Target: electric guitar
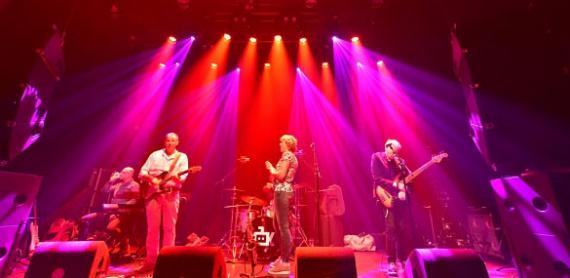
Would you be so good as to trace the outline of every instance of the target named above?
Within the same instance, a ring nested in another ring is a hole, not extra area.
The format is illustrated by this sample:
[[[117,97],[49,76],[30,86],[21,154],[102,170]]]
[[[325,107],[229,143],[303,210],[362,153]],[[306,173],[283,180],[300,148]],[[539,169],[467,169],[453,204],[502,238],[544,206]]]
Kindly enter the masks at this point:
[[[375,192],[377,197],[382,204],[387,208],[391,208],[396,200],[406,200],[406,185],[408,184],[418,176],[430,167],[436,163],[440,163],[443,159],[448,157],[448,154],[445,152],[441,152],[440,154],[433,156],[430,160],[408,175],[404,177],[399,173],[393,180],[387,180],[390,185],[385,188],[381,186],[375,186]]]
[[[187,170],[180,172],[175,175],[170,174],[168,171],[164,171],[158,175],[153,177],[152,179],[146,180],[145,185],[145,192],[144,197],[145,201],[149,201],[159,195],[166,193],[170,193],[180,189],[175,187],[165,185],[166,183],[174,177],[182,175],[189,173],[193,174],[198,172],[202,170],[202,166],[192,166]]]

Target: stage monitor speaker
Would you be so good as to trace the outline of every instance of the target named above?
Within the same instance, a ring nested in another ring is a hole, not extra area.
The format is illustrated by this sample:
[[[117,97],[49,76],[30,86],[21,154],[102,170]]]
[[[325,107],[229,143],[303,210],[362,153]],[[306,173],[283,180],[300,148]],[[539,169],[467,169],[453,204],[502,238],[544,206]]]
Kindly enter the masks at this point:
[[[509,248],[522,278],[547,277],[570,277],[569,237],[560,208],[556,202],[549,180],[548,175],[537,173],[528,173],[521,177],[514,176],[495,179],[491,181],[504,232],[506,236]]]
[[[227,277],[225,260],[222,252],[219,247],[196,247],[176,246],[174,247],[166,247],[162,248],[159,254],[155,268],[153,277],[158,278],[162,277],[166,278],[175,277],[202,277],[223,278]]]
[[[354,252],[352,249],[341,247],[297,247],[295,254],[295,277],[302,278],[316,277],[323,278],[344,278],[357,277],[356,265],[355,261]]]
[[[104,241],[70,241],[68,242],[41,242],[38,246],[31,260],[30,264],[26,273],[25,278],[47,277],[62,277],[85,278],[100,277],[105,275],[108,269],[110,261],[109,258],[109,252]]]
[[[489,277],[483,261],[479,255],[474,250],[468,249],[414,249],[408,257],[405,270],[405,277],[410,278],[432,278],[436,277],[457,278],[487,278]]]
[[[7,275],[9,267],[13,257],[14,251],[19,239],[24,235],[27,222],[29,216],[39,188],[42,178],[38,176],[18,173],[0,171],[0,277]]]

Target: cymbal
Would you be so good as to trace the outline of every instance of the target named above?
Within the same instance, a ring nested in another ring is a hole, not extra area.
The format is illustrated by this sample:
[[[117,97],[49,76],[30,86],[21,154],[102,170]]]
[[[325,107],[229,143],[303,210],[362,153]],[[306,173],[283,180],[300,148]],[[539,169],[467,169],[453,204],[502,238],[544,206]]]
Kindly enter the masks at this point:
[[[293,185],[294,189],[299,189],[304,188],[308,185],[304,183],[301,184],[295,184]]]
[[[245,190],[234,188],[226,188],[222,190],[226,191],[230,191],[241,192],[245,192]]]
[[[239,204],[237,205],[232,205],[224,206],[224,208],[230,208],[243,207],[247,207],[250,205],[244,204]]]
[[[242,201],[252,205],[259,206],[264,206],[268,203],[267,202],[259,198],[254,196],[250,196],[244,195],[245,196],[241,196],[240,198]]]

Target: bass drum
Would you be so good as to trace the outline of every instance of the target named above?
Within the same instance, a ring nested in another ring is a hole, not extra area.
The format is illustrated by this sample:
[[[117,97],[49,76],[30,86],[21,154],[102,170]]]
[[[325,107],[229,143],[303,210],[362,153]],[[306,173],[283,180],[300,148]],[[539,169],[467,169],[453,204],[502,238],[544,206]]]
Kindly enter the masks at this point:
[[[256,249],[257,257],[259,261],[264,261],[266,262],[275,260],[278,256],[279,233],[277,233],[274,227],[273,219],[265,216],[262,216],[257,218],[252,221],[253,237],[257,244]]]

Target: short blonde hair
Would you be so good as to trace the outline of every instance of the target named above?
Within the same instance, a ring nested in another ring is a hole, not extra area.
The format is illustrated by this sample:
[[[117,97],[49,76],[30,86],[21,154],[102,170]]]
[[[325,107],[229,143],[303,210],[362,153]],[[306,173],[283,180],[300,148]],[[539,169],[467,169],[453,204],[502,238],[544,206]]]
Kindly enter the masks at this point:
[[[401,150],[402,149],[402,145],[395,139],[388,139],[385,144],[385,148],[389,146],[391,146],[393,151],[397,152]]]
[[[292,135],[286,134],[280,137],[280,141],[284,142],[289,150],[290,151],[295,152],[297,149],[297,139]]]

